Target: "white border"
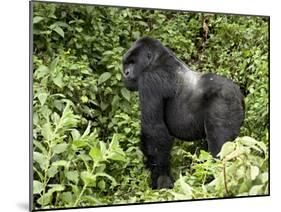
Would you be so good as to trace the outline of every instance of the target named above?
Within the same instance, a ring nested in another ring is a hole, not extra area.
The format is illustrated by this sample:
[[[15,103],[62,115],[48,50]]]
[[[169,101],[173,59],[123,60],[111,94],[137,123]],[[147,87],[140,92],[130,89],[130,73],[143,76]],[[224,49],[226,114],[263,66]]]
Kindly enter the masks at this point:
[[[6,0],[1,3],[0,11],[1,19],[0,47],[1,53],[0,77],[1,107],[0,111],[1,115],[0,138],[0,196],[0,211],[11,211],[15,212],[28,210],[28,188],[29,182],[28,175],[28,149],[29,143],[28,139],[29,131],[28,127],[29,115],[29,102],[28,98],[29,92],[29,71],[28,67],[29,63],[29,21],[28,0]],[[65,0],[68,2],[76,2],[109,5],[122,5],[139,7],[177,9],[200,11],[222,12],[240,14],[247,14],[270,15],[271,19],[271,103],[271,197],[202,201],[160,204],[153,204],[133,206],[126,206],[68,210],[77,212],[82,211],[114,211],[119,210],[123,212],[154,210],[162,211],[166,210],[189,211],[256,211],[276,211],[279,205],[281,191],[280,184],[281,179],[280,172],[280,163],[281,139],[278,134],[280,113],[280,95],[278,91],[280,82],[280,75],[281,69],[279,63],[281,57],[280,50],[280,37],[281,19],[277,0],[269,0],[265,1],[257,0],[226,0],[222,1],[214,0],[173,0],[171,1],[157,0],[73,0]]]

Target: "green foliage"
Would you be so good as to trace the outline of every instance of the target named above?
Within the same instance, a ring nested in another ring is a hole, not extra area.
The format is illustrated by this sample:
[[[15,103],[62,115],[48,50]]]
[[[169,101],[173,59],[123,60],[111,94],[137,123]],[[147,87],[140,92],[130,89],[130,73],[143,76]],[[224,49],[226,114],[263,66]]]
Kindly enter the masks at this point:
[[[268,22],[267,18],[242,16],[151,10],[129,9],[44,3],[34,2],[33,7],[33,26],[34,46],[33,53],[33,162],[34,180],[33,185],[34,203],[33,208],[38,209],[143,202],[257,195],[268,194]],[[174,189],[150,190],[150,175],[143,165],[143,155],[138,146],[140,130],[138,96],[125,89],[122,80],[121,60],[124,53],[135,40],[143,35],[149,35],[159,39],[176,53],[179,58],[196,70],[203,72],[216,72],[233,80],[240,85],[245,94],[246,118],[239,138],[234,142],[224,144],[218,159],[214,159],[204,150],[197,151],[202,147],[194,142],[175,142],[172,152],[172,173],[176,180]],[[207,23],[208,30],[202,26]]]

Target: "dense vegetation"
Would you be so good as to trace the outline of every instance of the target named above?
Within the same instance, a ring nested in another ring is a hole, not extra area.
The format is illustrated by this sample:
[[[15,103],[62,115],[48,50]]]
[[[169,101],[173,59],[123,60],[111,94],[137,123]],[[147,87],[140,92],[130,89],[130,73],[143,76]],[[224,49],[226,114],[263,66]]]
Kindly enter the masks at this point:
[[[33,3],[33,160],[34,182],[33,180],[34,209],[47,208],[59,208],[110,204],[141,203],[145,202],[243,196],[268,194],[268,116],[268,81],[269,77],[268,62],[268,18],[264,17],[226,15],[220,14],[163,11],[157,10],[130,9],[60,4]],[[203,141],[191,142],[175,142],[172,152],[172,172],[176,181],[174,189],[151,190],[149,173],[143,165],[143,155],[139,148],[140,121],[139,116],[138,95],[125,89],[122,80],[121,59],[123,54],[136,39],[145,34],[157,38],[174,51],[176,55],[192,68],[201,72],[215,72],[232,79],[239,84],[245,95],[246,117],[239,138],[234,142],[229,142],[224,145],[218,159],[213,159],[207,151]]]

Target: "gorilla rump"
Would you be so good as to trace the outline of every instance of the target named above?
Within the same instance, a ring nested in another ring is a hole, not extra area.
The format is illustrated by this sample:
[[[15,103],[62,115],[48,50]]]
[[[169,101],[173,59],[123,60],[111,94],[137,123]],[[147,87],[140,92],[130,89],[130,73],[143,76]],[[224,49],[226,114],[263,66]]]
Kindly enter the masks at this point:
[[[192,71],[167,48],[162,45],[158,40],[148,37],[143,37],[135,42],[123,57],[123,68],[124,82],[127,89],[139,92],[141,113],[141,148],[147,159],[147,165],[151,171],[152,184],[152,188],[173,188],[173,180],[170,174],[170,166],[169,161],[172,144],[172,136],[186,141],[201,139],[206,139],[208,144],[208,149],[213,156],[216,156],[225,142],[233,140],[239,135],[239,131],[244,118],[243,96],[238,86],[228,79],[222,77],[213,73],[204,74]]]

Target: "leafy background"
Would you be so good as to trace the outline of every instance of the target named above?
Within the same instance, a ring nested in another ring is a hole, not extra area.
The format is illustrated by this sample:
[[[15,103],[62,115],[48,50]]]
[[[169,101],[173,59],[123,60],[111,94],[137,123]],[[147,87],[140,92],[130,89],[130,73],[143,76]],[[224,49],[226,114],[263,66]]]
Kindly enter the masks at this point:
[[[226,15],[222,14],[199,13],[104,7],[33,2],[33,174],[33,209],[74,207],[196,199],[231,197],[268,194],[268,130],[269,126],[268,105],[269,92],[268,83],[269,78],[268,61],[268,17]],[[217,160],[208,154],[205,141],[187,142],[176,141],[172,150],[172,172],[175,179],[175,187],[171,189],[151,190],[149,173],[143,165],[143,155],[139,148],[139,101],[137,93],[132,93],[125,89],[122,80],[121,57],[135,40],[145,34],[158,39],[175,52],[177,56],[192,68],[201,72],[214,72],[227,77],[239,84],[245,96],[246,116],[239,138],[234,142],[229,142],[224,145]]]

